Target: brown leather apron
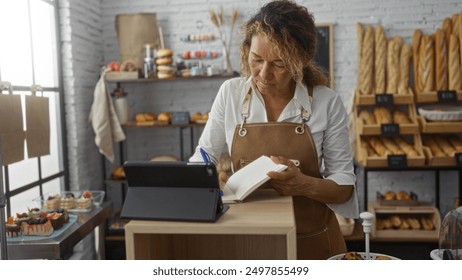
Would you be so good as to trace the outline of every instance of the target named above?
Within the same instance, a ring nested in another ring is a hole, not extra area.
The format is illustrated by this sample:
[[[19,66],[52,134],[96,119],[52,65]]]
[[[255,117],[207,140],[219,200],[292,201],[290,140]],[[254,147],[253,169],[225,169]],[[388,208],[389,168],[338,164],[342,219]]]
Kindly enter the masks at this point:
[[[247,124],[246,120],[249,114],[251,90],[250,89],[244,100],[241,113],[243,117],[243,123],[236,126],[231,151],[231,156],[234,172],[262,155],[283,156],[294,161],[302,173],[313,177],[322,178],[319,171],[317,151],[310,131],[306,123],[310,116],[302,107],[301,111],[303,123],[278,122],[252,123]],[[334,212],[325,204],[303,196],[293,196],[294,212],[297,235],[297,259],[326,259],[336,254],[345,253],[347,249],[336,218]]]

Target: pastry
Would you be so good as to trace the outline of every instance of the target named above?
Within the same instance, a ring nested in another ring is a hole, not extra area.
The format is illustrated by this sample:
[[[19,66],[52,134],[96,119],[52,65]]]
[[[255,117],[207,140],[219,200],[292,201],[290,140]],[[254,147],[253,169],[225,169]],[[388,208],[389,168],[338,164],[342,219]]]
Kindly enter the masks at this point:
[[[396,195],[396,199],[399,200],[411,200],[411,197],[410,196],[407,192],[403,191],[399,191]]]
[[[124,171],[123,166],[118,166],[114,168],[111,174],[111,177],[114,179],[125,179],[125,175]]]
[[[389,256],[379,255],[380,256],[376,256],[375,260],[392,260]]]
[[[37,218],[35,219],[30,219],[27,223],[23,223],[21,227],[23,234],[26,235],[49,236],[54,232],[52,231],[54,231],[50,221],[46,218]]]
[[[88,191],[84,191],[80,197],[76,200],[76,207],[79,209],[86,209],[92,206],[93,204],[93,197],[92,193]]]
[[[171,57],[173,54],[173,50],[169,49],[162,48],[157,51],[157,57],[161,58],[166,57]]]
[[[419,50],[422,34],[421,30],[417,29],[414,31],[413,38],[413,61],[414,83],[415,89],[417,93],[421,93],[422,91],[421,86],[420,88],[421,83],[420,78],[420,72],[419,68],[420,60],[419,62],[420,57],[420,53]]]
[[[167,65],[159,65],[157,68],[157,77],[160,79],[167,79],[175,77],[175,70],[173,66]]]
[[[364,260],[361,255],[356,252],[348,252],[340,259],[345,260]]]
[[[375,92],[380,94],[386,92],[386,86],[385,82],[386,76],[387,51],[387,42],[384,30],[382,26],[379,24],[375,30],[375,50],[374,63],[375,61],[374,67],[375,73],[374,71],[375,77]]]
[[[391,215],[393,216],[389,216],[391,217],[389,218],[391,222],[393,227],[395,228],[399,228],[400,227],[402,222],[401,218],[397,215]]]
[[[409,82],[409,78],[410,64],[412,56],[412,47],[408,44],[404,44],[401,49],[401,51],[399,61],[399,71],[400,75],[399,79],[398,94],[408,94]]]
[[[191,121],[195,122],[199,120],[202,120],[202,114],[199,112],[197,112],[192,115],[191,116]]]
[[[54,230],[60,229],[66,222],[65,216],[64,213],[59,213],[54,211],[49,213],[48,213],[46,217],[50,222]]]
[[[76,203],[75,201],[75,197],[73,193],[68,193],[62,198],[60,203],[60,207],[66,210],[75,208]]]
[[[20,224],[16,223],[13,216],[10,216],[7,221],[5,225],[6,232],[6,236],[9,237],[17,237],[22,235],[21,228]]]
[[[173,59],[170,57],[164,57],[156,59],[156,64],[158,65],[157,69],[159,70],[159,67],[162,66],[167,66],[172,64],[173,63]]]
[[[461,77],[460,54],[460,50],[459,41],[457,37],[453,35],[450,36],[449,54],[448,58],[449,64],[448,68],[449,78],[449,90],[460,90],[462,85]]]
[[[45,203],[45,209],[47,210],[51,210],[58,209],[60,206],[60,202],[61,198],[59,194],[55,194],[57,195],[49,195],[46,200]]]
[[[396,195],[395,192],[391,191],[389,191],[385,193],[384,196],[384,200],[394,200],[396,199]]]
[[[163,112],[164,113],[160,113],[158,116],[158,121],[165,122],[169,122],[171,119],[171,113]]]
[[[436,69],[436,91],[448,90],[448,49],[446,37],[444,30],[438,29],[436,32],[435,40],[436,61],[435,65]]]
[[[432,230],[434,229],[434,225],[431,219],[423,217],[421,218],[420,219],[420,224],[421,224],[423,229],[426,230]]]

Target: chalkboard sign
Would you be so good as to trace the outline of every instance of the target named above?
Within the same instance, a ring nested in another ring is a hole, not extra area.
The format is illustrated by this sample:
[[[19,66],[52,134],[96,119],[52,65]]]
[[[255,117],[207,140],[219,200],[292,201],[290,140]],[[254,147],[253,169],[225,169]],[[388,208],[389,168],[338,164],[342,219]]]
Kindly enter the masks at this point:
[[[315,62],[325,70],[328,74],[330,82],[330,86],[333,90],[334,84],[334,69],[333,52],[334,48],[333,43],[333,23],[327,23],[325,24],[316,24],[317,40],[317,50],[314,59]]]

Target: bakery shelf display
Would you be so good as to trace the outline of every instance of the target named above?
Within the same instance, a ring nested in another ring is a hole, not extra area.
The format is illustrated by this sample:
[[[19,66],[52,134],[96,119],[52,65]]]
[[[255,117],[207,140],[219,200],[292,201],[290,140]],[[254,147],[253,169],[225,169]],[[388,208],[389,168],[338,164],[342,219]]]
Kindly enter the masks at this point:
[[[422,136],[424,145],[423,148],[427,158],[427,164],[430,166],[455,166],[462,162],[461,158],[462,152],[462,140],[459,135],[455,134],[427,134]]]
[[[438,209],[432,206],[425,205],[409,206],[386,206],[380,205],[376,202],[372,202],[368,204],[368,209],[375,217],[373,221],[372,232],[372,237],[379,239],[398,239],[404,241],[438,241],[438,239],[441,223],[441,218]]]

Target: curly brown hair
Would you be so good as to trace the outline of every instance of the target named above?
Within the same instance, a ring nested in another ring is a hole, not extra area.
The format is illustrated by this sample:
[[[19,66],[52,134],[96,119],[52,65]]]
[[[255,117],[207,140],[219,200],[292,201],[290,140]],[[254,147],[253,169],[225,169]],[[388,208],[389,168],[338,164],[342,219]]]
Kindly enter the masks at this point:
[[[276,0],[268,3],[261,8],[259,12],[252,17],[248,22],[241,27],[243,33],[244,39],[241,46],[241,70],[244,75],[250,76],[250,68],[248,60],[251,44],[252,37],[257,34],[262,34],[266,36],[272,47],[286,65],[287,69],[293,75],[295,82],[303,81],[307,86],[328,85],[328,79],[326,73],[313,61],[316,51],[316,32],[314,18],[312,14],[308,12],[306,7],[298,5],[292,1],[288,0]]]

